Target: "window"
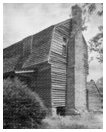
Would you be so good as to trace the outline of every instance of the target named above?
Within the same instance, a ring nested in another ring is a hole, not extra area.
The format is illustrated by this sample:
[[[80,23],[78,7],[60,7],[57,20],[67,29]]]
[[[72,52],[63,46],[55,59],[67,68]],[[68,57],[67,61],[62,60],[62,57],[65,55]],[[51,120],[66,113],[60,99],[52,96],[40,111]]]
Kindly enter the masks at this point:
[[[68,39],[65,37],[63,37],[63,45],[62,49],[63,47],[62,51],[62,55],[66,57],[67,51],[67,45]]]
[[[63,42],[67,43],[67,38],[65,37],[63,37]]]

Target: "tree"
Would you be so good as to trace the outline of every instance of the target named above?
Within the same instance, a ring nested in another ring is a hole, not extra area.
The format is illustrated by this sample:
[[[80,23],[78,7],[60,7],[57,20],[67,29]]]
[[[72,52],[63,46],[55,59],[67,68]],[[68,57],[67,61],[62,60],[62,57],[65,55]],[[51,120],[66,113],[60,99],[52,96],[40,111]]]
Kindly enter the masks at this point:
[[[98,33],[90,39],[88,43],[89,43],[89,50],[91,54],[93,51],[97,53],[98,54],[97,58],[100,63],[104,62],[103,61],[103,24],[101,24],[98,28]],[[103,17],[103,4],[101,3],[86,3],[81,5],[83,13],[83,28],[84,30],[87,29],[86,25],[86,21],[88,21],[88,19],[90,23],[90,20],[90,19],[93,14],[97,15],[99,17]]]
[[[8,78],[9,79],[4,80],[3,85],[3,128],[5,129],[9,129],[30,128],[38,128],[39,124],[40,126],[41,124],[42,119],[46,116],[46,110],[41,100],[38,95],[34,92],[31,91],[26,85],[21,82],[16,78],[12,80]]]

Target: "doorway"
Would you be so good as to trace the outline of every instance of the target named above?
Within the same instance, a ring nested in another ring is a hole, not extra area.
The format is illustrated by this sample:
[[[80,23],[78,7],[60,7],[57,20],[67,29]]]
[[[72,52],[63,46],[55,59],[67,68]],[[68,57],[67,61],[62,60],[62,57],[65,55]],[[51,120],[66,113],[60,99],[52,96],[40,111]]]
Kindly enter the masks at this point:
[[[57,115],[65,116],[65,107],[57,107]]]

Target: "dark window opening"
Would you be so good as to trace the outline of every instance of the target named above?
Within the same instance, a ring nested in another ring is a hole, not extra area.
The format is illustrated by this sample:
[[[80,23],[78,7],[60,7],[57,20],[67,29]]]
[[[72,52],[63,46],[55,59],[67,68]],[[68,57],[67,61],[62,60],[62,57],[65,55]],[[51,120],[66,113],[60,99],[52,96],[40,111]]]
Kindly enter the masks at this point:
[[[66,57],[67,51],[67,45],[68,39],[65,37],[63,37],[63,44],[62,55]]]
[[[63,40],[66,44],[67,42],[67,38],[65,37],[63,37]]]
[[[65,107],[57,107],[57,115],[65,116]]]

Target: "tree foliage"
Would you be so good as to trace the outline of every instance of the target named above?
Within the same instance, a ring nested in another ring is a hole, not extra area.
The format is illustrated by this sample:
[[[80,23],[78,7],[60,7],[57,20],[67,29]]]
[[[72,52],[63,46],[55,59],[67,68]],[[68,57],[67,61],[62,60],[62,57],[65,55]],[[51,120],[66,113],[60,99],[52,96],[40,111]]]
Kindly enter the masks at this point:
[[[91,54],[93,51],[99,54],[97,56],[98,61],[102,63],[103,61],[103,25],[101,22],[101,26],[100,24],[98,28],[98,33],[89,40],[89,50]],[[90,23],[90,19],[93,14],[97,15],[99,17],[103,17],[103,4],[101,3],[84,3],[86,4],[82,4],[83,18],[83,27],[84,31],[86,28],[87,30],[86,23],[88,20]]]
[[[38,95],[34,92],[31,91],[26,85],[21,82],[16,78],[12,80],[8,78],[9,79],[4,80],[3,85],[3,128],[6,129],[10,129],[27,128],[36,128],[41,124],[41,120],[46,116],[46,110],[41,100]]]

